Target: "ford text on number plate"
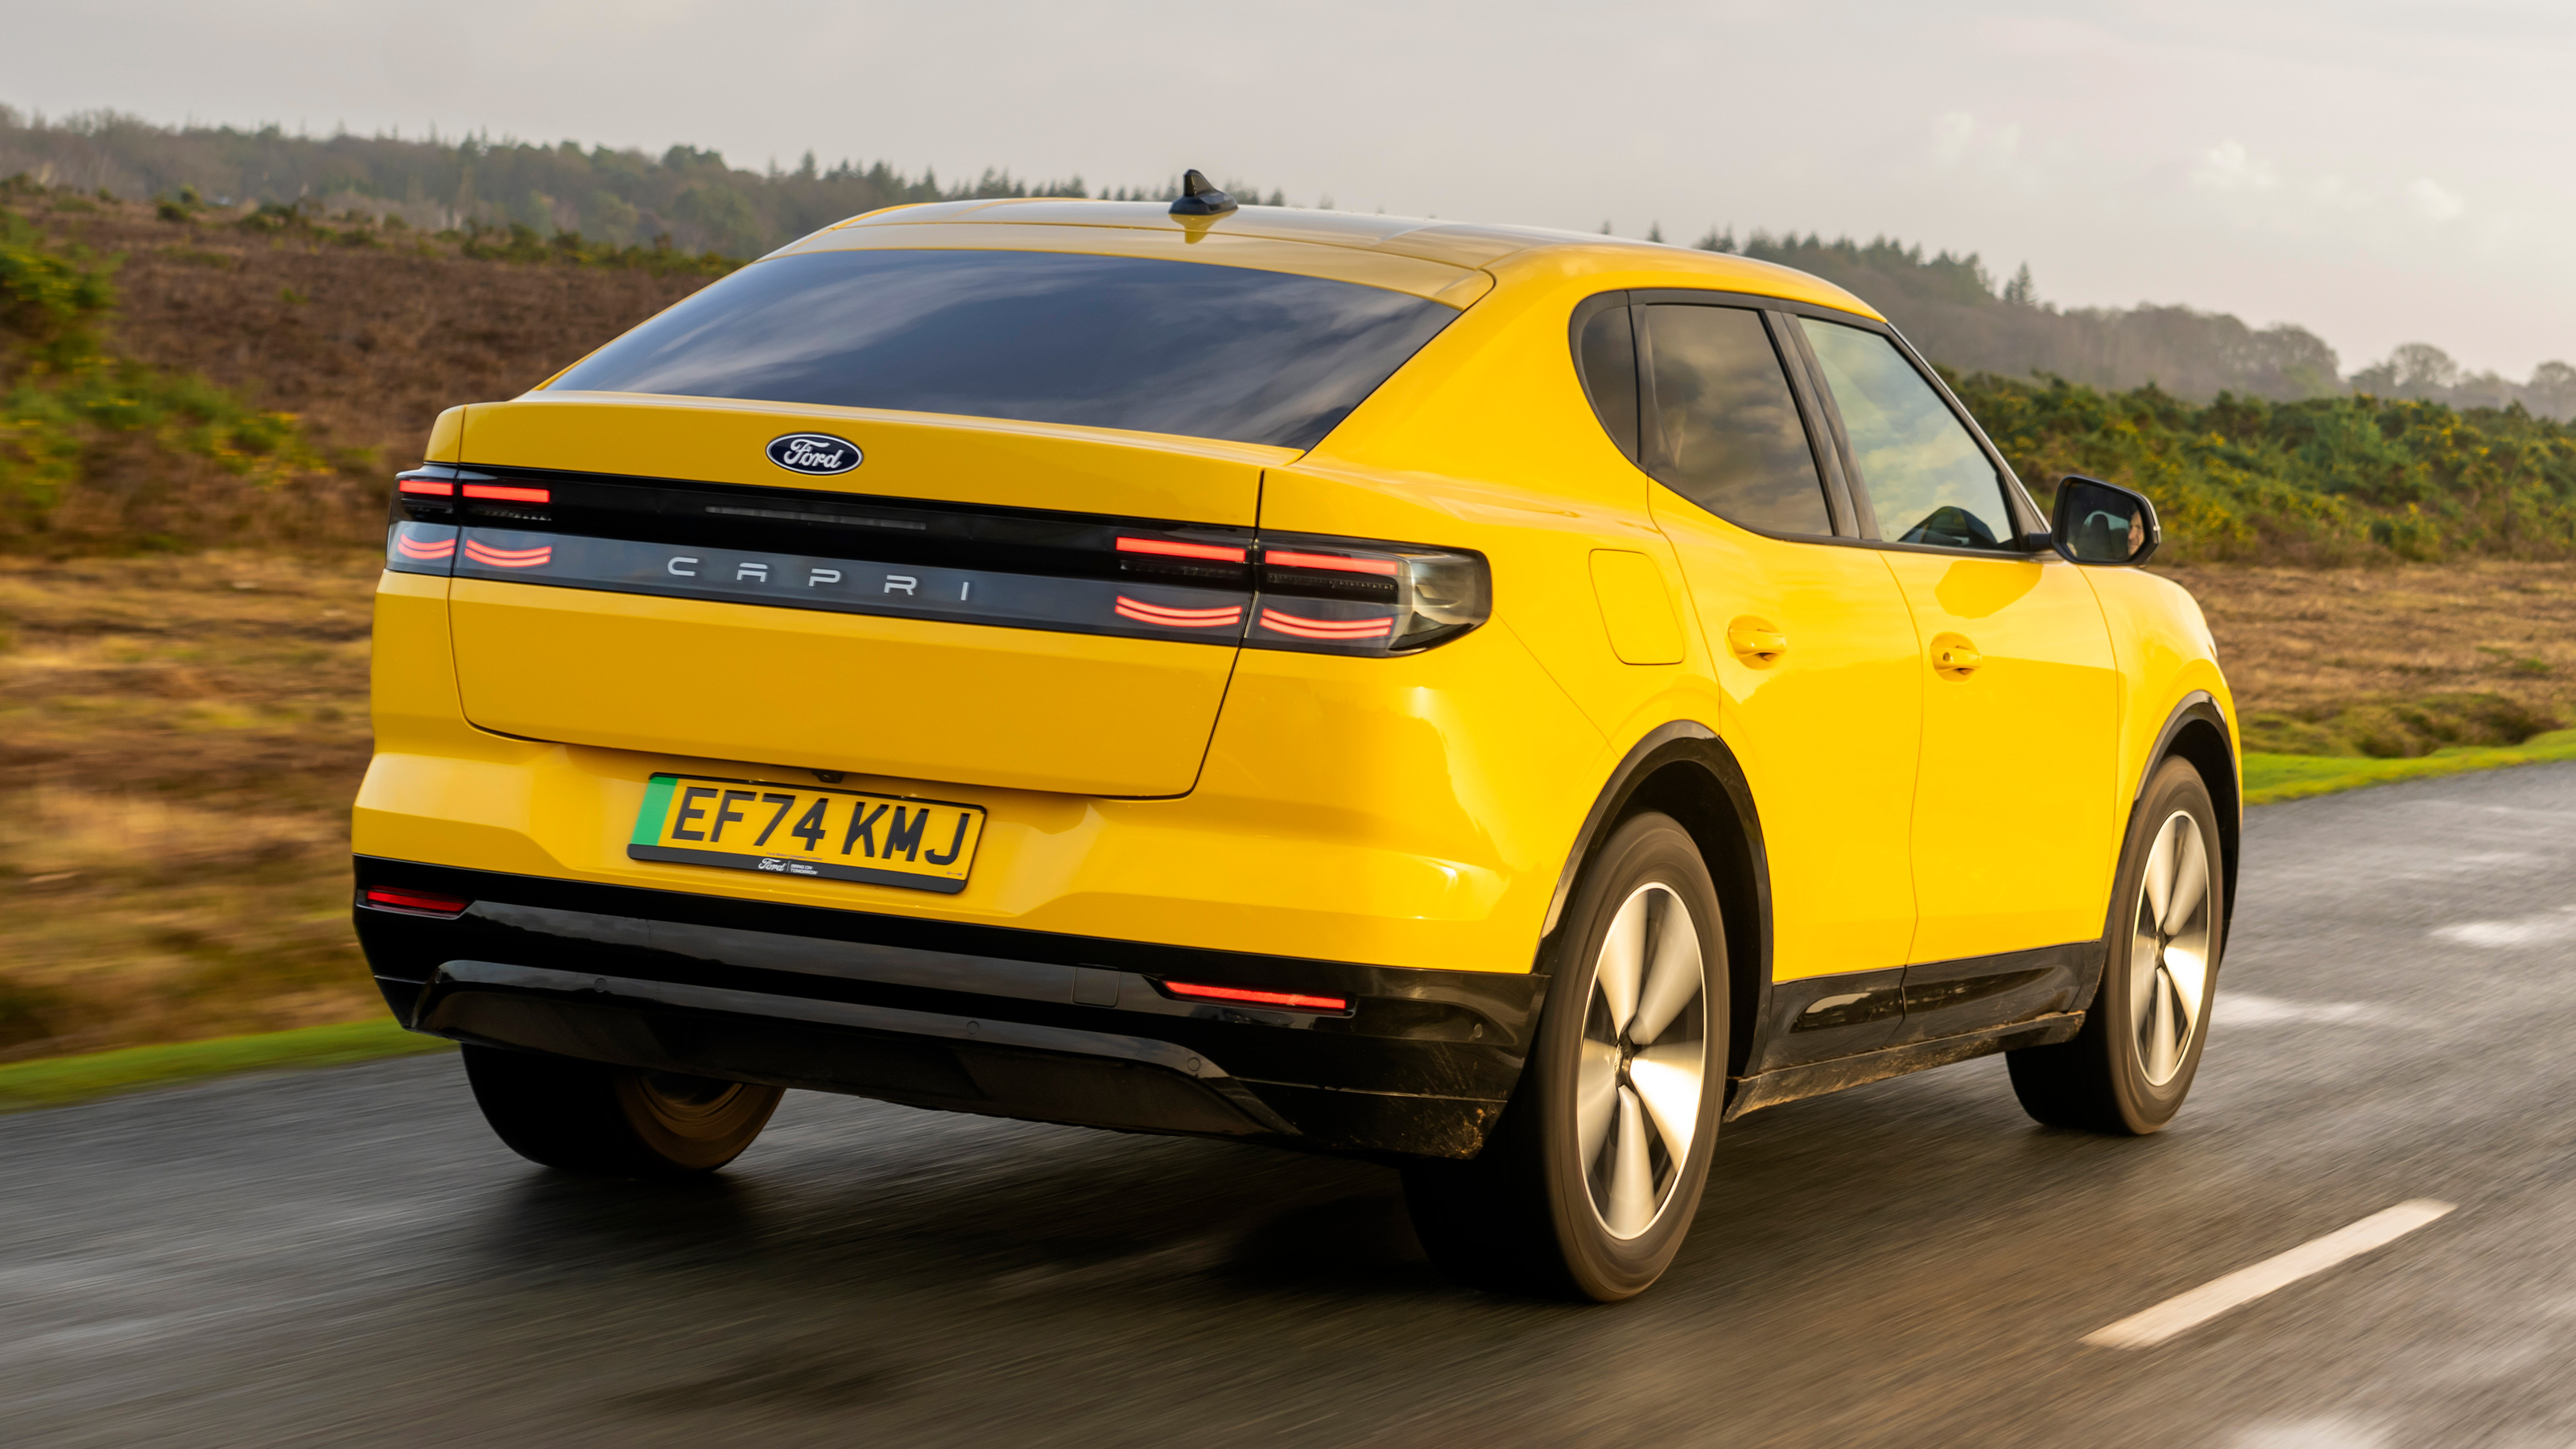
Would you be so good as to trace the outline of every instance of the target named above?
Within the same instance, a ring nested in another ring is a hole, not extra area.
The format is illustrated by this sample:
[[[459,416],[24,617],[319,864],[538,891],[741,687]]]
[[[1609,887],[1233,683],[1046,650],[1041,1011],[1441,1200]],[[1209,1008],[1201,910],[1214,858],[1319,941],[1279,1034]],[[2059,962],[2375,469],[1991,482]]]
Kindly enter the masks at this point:
[[[627,853],[636,860],[664,861],[954,893],[964,889],[986,814],[977,806],[736,780],[657,774],[651,777]]]

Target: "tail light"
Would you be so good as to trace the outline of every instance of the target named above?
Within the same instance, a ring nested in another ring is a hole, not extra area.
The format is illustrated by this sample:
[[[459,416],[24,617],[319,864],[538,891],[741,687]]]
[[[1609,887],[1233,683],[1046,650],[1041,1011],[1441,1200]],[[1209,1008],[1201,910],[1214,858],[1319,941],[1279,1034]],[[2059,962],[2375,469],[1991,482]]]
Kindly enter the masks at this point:
[[[361,894],[361,904],[374,909],[452,919],[461,914],[473,904],[470,900],[437,893],[389,886],[369,886]]]
[[[549,516],[543,509],[554,501],[552,488],[500,482],[488,475],[469,471],[450,465],[431,464],[396,475],[391,522],[408,520],[454,522],[461,504],[468,519],[484,517],[525,521],[545,521]]]
[[[1352,1009],[1347,997],[1166,981],[1158,983],[1165,992],[1177,998],[1215,1003],[1251,1005],[1302,1011],[1346,1013]]]
[[[1258,647],[1369,655],[1411,653],[1463,635],[1490,618],[1491,596],[1488,567],[1480,555],[1322,536],[1263,534],[1255,582],[1258,593],[1245,643]]]

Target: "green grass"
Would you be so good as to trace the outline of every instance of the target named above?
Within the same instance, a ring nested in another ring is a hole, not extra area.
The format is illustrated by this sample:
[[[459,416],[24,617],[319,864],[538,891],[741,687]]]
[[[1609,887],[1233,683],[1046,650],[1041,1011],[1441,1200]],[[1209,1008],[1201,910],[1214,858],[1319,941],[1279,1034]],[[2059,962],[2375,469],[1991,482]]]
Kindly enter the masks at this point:
[[[2410,779],[2540,762],[2576,760],[2576,728],[2539,734],[2516,746],[2447,748],[2416,757],[2382,758],[2249,753],[2243,757],[2246,804],[2258,805]]]
[[[86,1099],[215,1076],[254,1071],[331,1066],[451,1048],[447,1041],[404,1031],[388,1018],[175,1044],[139,1047],[0,1065],[0,1112],[63,1105]]]

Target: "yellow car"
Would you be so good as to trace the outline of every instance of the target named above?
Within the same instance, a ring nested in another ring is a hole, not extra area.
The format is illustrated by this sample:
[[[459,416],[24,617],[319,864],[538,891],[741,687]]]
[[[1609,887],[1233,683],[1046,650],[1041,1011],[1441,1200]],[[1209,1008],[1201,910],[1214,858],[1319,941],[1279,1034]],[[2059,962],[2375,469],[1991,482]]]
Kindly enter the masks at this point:
[[[2148,1133],[2180,1106],[2203,1046],[2239,839],[2237,729],[2206,626],[2183,590],[2134,568],[2159,541],[2144,498],[2085,478],[2062,484],[2051,524],[1933,372],[1865,302],[1809,276],[1734,256],[1534,230],[1239,206],[1196,180],[1175,204],[1020,199],[903,206],[840,222],[705,288],[517,399],[449,410],[395,491],[375,627],[375,756],[354,809],[358,935],[401,1022],[461,1042],[474,1095],[502,1140],[540,1164],[619,1175],[714,1169],[744,1150],[789,1086],[923,1107],[1357,1153],[1398,1164],[1427,1249],[1471,1278],[1614,1300],[1660,1274],[1696,1210],[1720,1122],[1748,1110],[2000,1051],[2028,1112],[2046,1123]]]

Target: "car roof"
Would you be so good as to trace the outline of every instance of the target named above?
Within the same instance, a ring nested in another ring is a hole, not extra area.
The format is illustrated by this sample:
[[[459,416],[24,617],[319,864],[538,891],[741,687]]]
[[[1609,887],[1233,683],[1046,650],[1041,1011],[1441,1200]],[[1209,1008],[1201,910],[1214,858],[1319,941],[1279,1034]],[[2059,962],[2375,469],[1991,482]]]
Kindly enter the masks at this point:
[[[1305,244],[1477,270],[1526,253],[1541,253],[1553,272],[1622,274],[1622,285],[1715,288],[1805,300],[1878,319],[1877,310],[1838,286],[1797,270],[1732,254],[1610,236],[1519,225],[1495,225],[1282,207],[1247,206],[1213,217],[1175,218],[1163,202],[1127,202],[1069,198],[998,198],[912,204],[886,208],[845,220],[785,250],[831,247],[830,234],[872,227],[983,226],[1098,228],[1192,236],[1222,236]],[[1664,277],[1639,280],[1638,273],[1663,273]]]

